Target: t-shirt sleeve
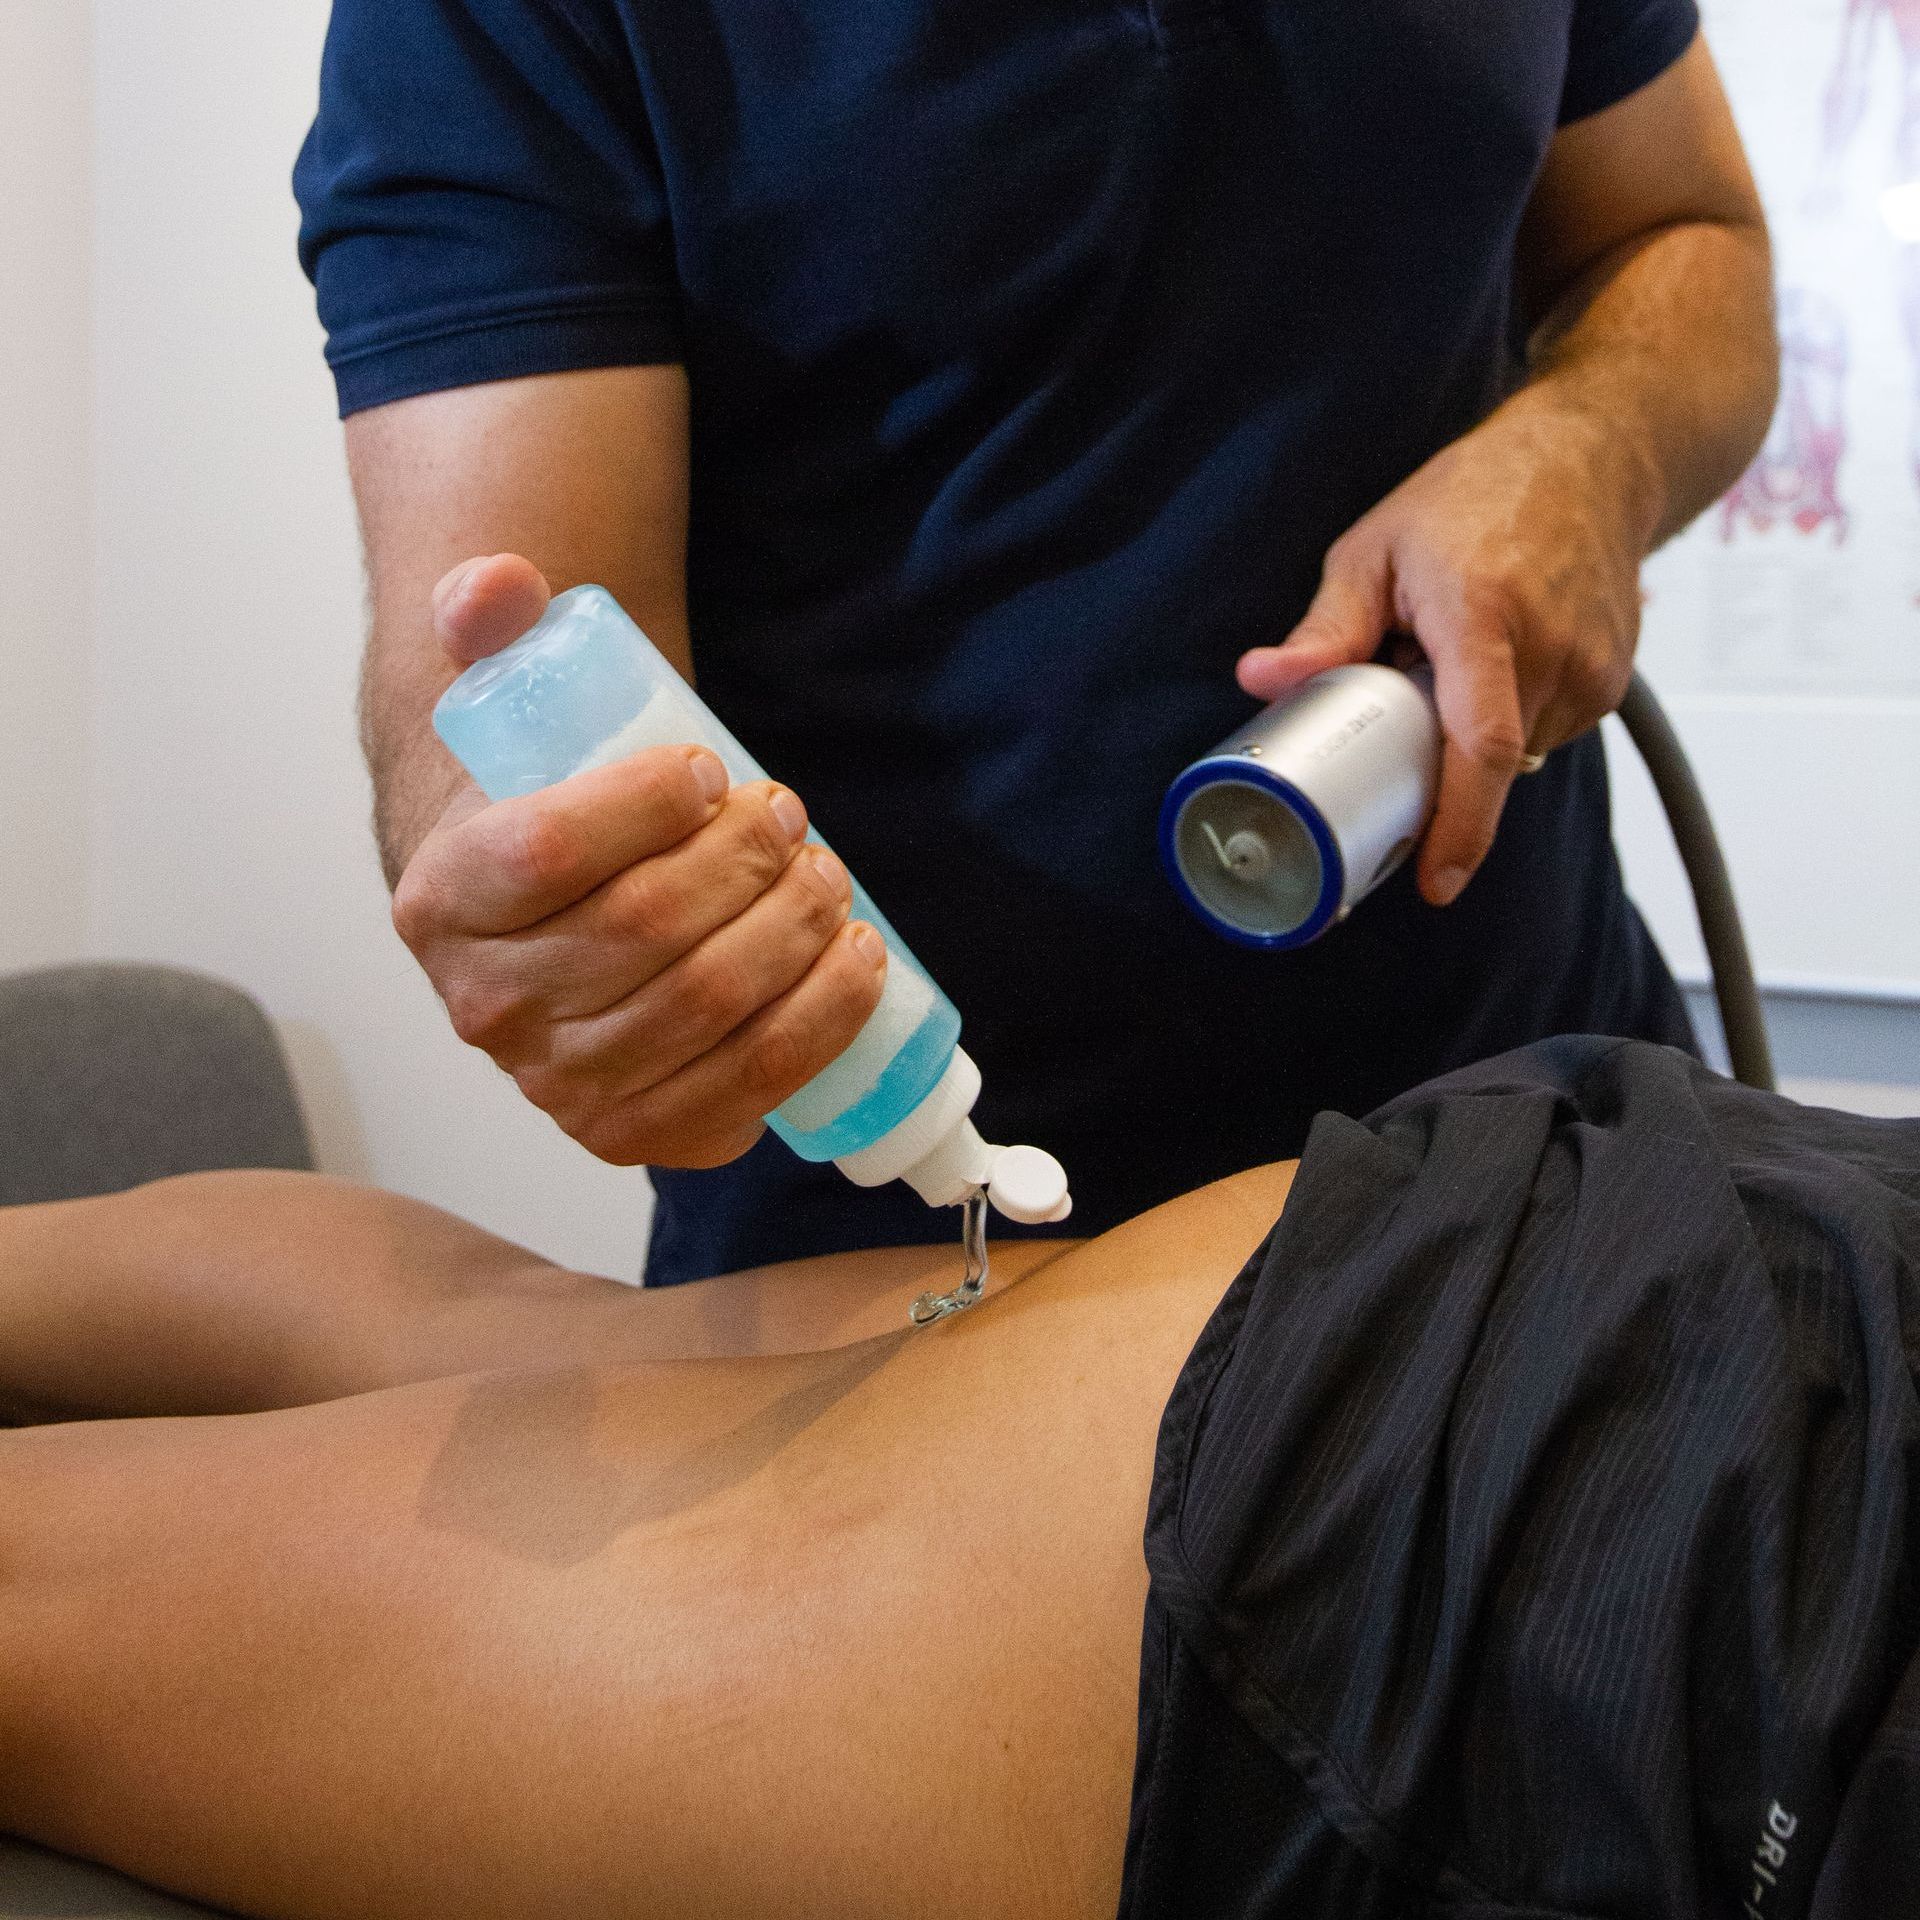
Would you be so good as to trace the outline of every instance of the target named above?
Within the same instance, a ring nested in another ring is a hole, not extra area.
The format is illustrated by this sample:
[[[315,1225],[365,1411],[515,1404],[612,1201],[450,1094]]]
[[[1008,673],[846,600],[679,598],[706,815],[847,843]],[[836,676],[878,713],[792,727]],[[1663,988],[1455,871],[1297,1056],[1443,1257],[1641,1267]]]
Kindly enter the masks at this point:
[[[342,415],[413,394],[529,374],[680,359],[680,307],[665,189],[635,66],[611,11],[594,0],[335,0],[323,61],[318,115],[295,167],[302,263],[315,283]]]
[[[1699,29],[1697,0],[1576,0],[1572,16],[1568,61],[1558,116],[1561,125],[1589,116],[1620,101],[1660,75],[1686,51]]]

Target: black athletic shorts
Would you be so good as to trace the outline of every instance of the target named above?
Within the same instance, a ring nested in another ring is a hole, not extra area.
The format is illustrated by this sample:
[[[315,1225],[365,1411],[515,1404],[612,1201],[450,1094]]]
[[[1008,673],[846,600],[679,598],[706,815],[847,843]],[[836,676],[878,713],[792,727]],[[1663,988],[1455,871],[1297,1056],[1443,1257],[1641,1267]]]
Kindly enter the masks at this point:
[[[1427,1085],[1359,1123],[1329,1115],[1317,1122],[1281,1223],[1234,1283],[1199,1340],[1164,1415],[1146,1541],[1151,1578],[1122,1920],[1386,1920],[1410,1915],[1637,1920],[1891,1920],[1920,1914],[1920,1128],[1809,1109],[1723,1081],[1678,1052],[1614,1039],[1543,1043]]]

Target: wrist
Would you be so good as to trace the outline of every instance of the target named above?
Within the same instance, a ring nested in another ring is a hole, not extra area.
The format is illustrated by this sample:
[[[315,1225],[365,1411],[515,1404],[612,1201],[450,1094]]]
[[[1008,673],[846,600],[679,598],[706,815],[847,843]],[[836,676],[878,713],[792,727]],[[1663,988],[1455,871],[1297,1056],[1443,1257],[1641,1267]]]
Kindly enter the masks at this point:
[[[363,725],[363,745],[372,791],[374,836],[388,890],[392,891],[417,849],[443,817],[456,795],[471,784],[464,771],[427,726],[415,727],[408,736],[395,737],[395,729]]]
[[[1630,414],[1587,391],[1576,373],[1546,373],[1535,378],[1510,398],[1494,417],[1510,416],[1541,464],[1557,472],[1558,482],[1613,521],[1636,562],[1656,547],[1671,508],[1668,478],[1650,433]]]

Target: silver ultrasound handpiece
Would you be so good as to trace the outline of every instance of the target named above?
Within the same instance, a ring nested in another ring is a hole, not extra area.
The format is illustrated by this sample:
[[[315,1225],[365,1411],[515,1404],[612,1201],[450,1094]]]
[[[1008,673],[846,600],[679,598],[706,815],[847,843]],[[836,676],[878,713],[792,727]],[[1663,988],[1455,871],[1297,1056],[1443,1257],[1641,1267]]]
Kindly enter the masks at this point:
[[[1228,939],[1267,950],[1297,947],[1319,936],[1384,880],[1415,846],[1434,809],[1443,744],[1428,670],[1365,664],[1330,669],[1273,703],[1175,779],[1159,818],[1161,852],[1177,891],[1200,917]]]

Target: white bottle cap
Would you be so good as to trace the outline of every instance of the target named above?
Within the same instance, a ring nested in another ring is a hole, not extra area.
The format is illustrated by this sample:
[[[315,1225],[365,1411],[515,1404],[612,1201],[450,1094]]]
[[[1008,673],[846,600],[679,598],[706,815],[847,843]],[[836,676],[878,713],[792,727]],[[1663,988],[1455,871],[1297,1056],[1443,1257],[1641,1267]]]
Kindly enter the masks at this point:
[[[965,1051],[957,1048],[940,1081],[908,1115],[870,1145],[834,1162],[856,1185],[875,1186],[896,1178],[904,1179],[932,1206],[956,1204],[983,1187],[994,1207],[1012,1220],[1029,1223],[1065,1220],[1072,1206],[1064,1171],[1052,1155],[1034,1147],[1000,1148],[986,1143],[968,1118],[982,1086],[979,1070]]]
[[[1065,1220],[1071,1212],[1072,1202],[1064,1168],[1052,1154],[1032,1146],[1018,1145],[998,1151],[987,1185],[988,1198],[997,1210],[1010,1219],[1024,1223],[1054,1223]]]

